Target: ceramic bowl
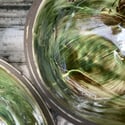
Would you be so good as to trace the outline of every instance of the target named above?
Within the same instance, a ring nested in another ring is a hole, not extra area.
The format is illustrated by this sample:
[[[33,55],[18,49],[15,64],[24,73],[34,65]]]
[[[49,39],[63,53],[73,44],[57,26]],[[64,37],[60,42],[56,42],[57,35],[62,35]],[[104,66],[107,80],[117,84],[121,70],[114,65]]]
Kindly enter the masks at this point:
[[[6,62],[2,60],[0,60],[0,124],[3,125],[54,125],[54,121],[46,105],[36,90],[32,85],[30,81],[20,72],[16,69]]]
[[[124,1],[104,0],[41,0],[36,0],[33,5],[28,16],[27,23],[25,30],[25,49],[27,60],[32,78],[38,91],[43,98],[45,98],[49,105],[50,105],[59,113],[64,117],[69,120],[75,124],[96,125],[124,125],[125,121],[125,75],[124,71],[125,67],[125,62],[124,58],[125,54],[124,33],[125,32],[124,25]]]

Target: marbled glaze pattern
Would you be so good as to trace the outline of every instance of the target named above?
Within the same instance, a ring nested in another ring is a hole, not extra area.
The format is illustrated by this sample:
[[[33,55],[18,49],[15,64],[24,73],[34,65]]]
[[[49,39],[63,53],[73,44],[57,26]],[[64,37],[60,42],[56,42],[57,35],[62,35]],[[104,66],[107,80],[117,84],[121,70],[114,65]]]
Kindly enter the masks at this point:
[[[41,109],[40,108],[32,95],[25,85],[20,81],[12,74],[6,69],[1,66],[0,67],[0,124],[3,125],[45,125],[47,124],[46,119],[45,119]]]
[[[34,60],[37,65],[39,74],[43,79],[45,83],[48,90],[60,103],[60,105],[65,105],[72,112],[84,118],[100,125],[105,125],[105,123],[108,125],[124,125],[125,121],[125,76],[124,69],[125,71],[124,50],[124,36],[125,30],[123,25],[124,21],[124,15],[120,15],[116,10],[118,3],[113,0],[77,0],[73,1],[63,0],[44,0],[41,4],[41,8],[34,23],[33,36]]]

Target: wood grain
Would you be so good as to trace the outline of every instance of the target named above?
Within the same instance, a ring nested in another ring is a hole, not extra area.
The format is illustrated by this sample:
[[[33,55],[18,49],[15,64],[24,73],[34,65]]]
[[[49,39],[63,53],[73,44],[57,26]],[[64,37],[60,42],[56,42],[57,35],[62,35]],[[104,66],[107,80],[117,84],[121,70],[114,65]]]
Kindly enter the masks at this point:
[[[26,19],[27,14],[31,6],[33,1],[31,0],[11,0],[13,1],[7,0],[0,0],[0,57],[3,58],[9,62],[14,63],[23,63],[25,62],[24,47],[24,40],[23,42],[24,36],[24,27]]]
[[[0,0],[0,27],[17,26],[15,25],[21,26],[19,25],[24,26],[26,18],[26,16],[31,6],[33,1],[31,0],[14,0],[10,2],[10,0]]]

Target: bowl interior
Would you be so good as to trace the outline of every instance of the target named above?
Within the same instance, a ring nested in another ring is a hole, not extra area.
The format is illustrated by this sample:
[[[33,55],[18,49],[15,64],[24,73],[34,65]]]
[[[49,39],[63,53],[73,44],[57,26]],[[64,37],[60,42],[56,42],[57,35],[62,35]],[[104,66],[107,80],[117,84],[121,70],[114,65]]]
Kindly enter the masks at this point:
[[[11,66],[5,62],[1,60],[0,61],[0,124],[3,125],[20,125],[18,124],[25,125],[31,125],[35,124],[40,125],[49,125],[53,123],[53,121],[52,121],[49,113],[48,110],[45,105],[42,101],[37,94],[36,90],[35,90],[30,82],[22,76],[21,75],[20,73]],[[41,106],[39,105],[40,103],[41,105]],[[49,117],[49,121],[48,119]]]
[[[37,11],[33,25],[32,34],[32,51],[33,59],[38,75],[42,82],[38,84],[43,87],[51,96],[56,102],[55,102],[59,107],[63,106],[69,114],[74,114],[79,117],[87,120],[94,124],[105,125],[105,121],[107,125],[123,125],[125,122],[125,98],[124,94],[125,90],[125,75],[124,71],[125,67],[124,54],[124,31],[125,33],[124,24],[124,2],[120,0],[120,2],[112,0],[72,0],[74,1],[66,0],[43,0],[40,5],[39,9]]]

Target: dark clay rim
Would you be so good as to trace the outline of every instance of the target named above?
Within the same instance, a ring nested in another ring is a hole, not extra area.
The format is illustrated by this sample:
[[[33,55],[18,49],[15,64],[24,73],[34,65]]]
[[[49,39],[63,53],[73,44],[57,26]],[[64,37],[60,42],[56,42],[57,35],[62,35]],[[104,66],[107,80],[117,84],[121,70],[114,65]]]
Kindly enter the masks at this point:
[[[3,67],[5,67],[5,70],[11,71],[9,72],[11,73],[19,80],[23,83],[25,84],[25,85],[33,96],[35,100],[38,104],[41,109],[42,112],[48,125],[56,125],[54,123],[54,119],[53,121],[51,114],[48,109],[46,105],[40,96],[37,92],[36,90],[31,83],[22,73],[12,66],[6,62],[4,60],[0,59],[0,65]]]
[[[28,66],[30,73],[32,79],[34,84],[33,84],[34,86],[38,91],[41,96],[44,100],[45,101],[47,101],[48,105],[50,105],[52,109],[53,109],[60,115],[69,121],[75,124],[76,125],[96,125],[96,124],[89,121],[77,115],[69,110],[68,111],[68,106],[67,108],[60,104],[51,94],[47,89],[44,82],[39,76],[38,71],[37,73],[37,68],[34,61],[33,55],[33,51],[32,42],[33,44],[32,37],[32,33],[34,22],[36,18],[36,15],[39,9],[40,5],[42,2],[42,0],[35,0],[31,8],[27,17],[25,29],[24,38],[25,54]]]

